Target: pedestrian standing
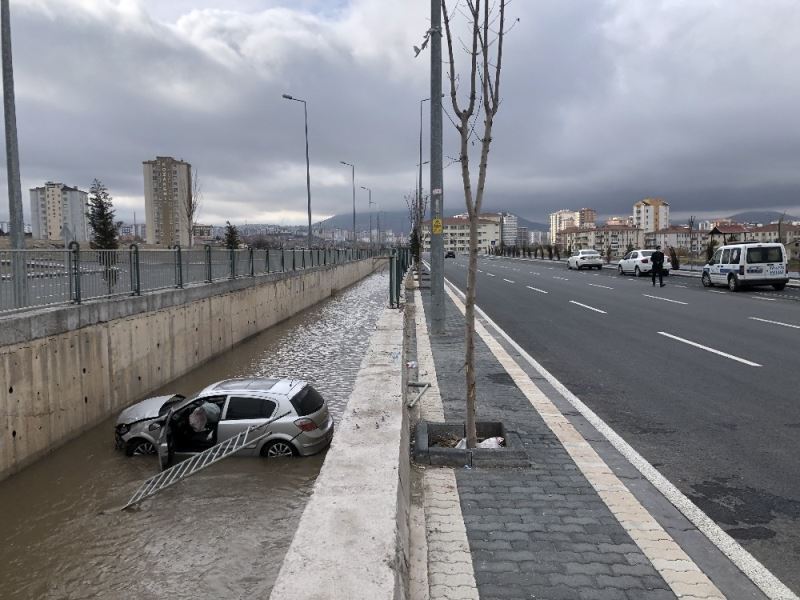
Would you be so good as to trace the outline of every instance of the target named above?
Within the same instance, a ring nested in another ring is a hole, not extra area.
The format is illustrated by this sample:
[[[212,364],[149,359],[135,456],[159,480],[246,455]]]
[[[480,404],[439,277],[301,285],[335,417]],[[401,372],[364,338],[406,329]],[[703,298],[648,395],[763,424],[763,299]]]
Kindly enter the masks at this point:
[[[664,287],[663,278],[663,267],[665,256],[661,250],[661,246],[658,245],[655,252],[651,255],[652,269],[651,268],[652,285],[655,286],[656,276],[658,276],[660,287]]]

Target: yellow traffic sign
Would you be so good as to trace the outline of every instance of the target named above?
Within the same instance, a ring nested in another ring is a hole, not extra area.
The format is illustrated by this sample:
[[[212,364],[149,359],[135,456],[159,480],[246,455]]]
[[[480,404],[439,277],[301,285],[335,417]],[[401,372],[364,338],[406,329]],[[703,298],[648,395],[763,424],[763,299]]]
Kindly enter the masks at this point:
[[[435,234],[442,234],[443,230],[442,224],[442,220],[439,218],[434,218],[432,222],[432,233]]]

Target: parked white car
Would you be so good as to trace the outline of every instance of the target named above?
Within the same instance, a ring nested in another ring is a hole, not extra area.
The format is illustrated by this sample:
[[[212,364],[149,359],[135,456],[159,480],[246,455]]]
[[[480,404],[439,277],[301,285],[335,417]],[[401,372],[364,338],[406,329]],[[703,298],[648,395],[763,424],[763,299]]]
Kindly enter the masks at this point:
[[[783,290],[788,282],[788,271],[787,258],[784,246],[779,243],[770,243],[747,242],[726,245],[716,250],[711,260],[703,267],[702,282],[705,287],[710,287],[716,284],[726,286],[732,291],[737,291],[743,287],[762,285],[770,285],[777,290]]]
[[[575,251],[568,259],[568,269],[575,269],[579,270],[583,268],[593,268],[602,269],[603,261],[602,256],[595,250],[589,249]]]
[[[621,275],[630,273],[638,277],[651,272],[653,266],[651,257],[655,250],[649,249],[638,249],[630,252],[623,257],[618,263],[618,273]],[[665,255],[662,273],[668,276],[672,267],[670,258]]]

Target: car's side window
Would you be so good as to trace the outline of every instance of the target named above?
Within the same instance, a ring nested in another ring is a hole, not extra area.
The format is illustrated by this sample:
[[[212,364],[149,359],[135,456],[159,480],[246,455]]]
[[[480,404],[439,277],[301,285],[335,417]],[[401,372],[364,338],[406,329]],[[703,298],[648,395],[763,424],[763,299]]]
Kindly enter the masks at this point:
[[[739,248],[733,248],[731,254],[730,263],[733,264],[739,264],[740,260],[741,253],[741,249]]]
[[[260,398],[230,396],[226,413],[224,420],[262,419],[270,417],[275,410],[276,404],[272,401]]]
[[[721,260],[722,264],[729,264],[730,256],[730,249],[725,249],[723,252]]]

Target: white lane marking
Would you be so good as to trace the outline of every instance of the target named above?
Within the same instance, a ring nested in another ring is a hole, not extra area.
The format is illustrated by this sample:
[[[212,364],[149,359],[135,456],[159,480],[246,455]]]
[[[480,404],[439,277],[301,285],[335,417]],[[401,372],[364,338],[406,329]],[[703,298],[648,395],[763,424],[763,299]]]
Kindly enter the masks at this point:
[[[715,290],[706,290],[711,293],[722,294],[727,294],[727,292]]]
[[[684,288],[688,288],[688,286],[679,284],[673,284],[674,287]]]
[[[558,276],[553,276],[553,280],[554,279],[560,280],[567,281],[570,279]]]
[[[764,319],[756,317],[749,317],[749,319],[761,322],[773,324],[782,326],[796,329],[800,329],[800,325],[795,325],[781,322],[772,320]]]
[[[488,275],[486,276],[495,277],[495,275],[491,273],[487,273],[489,272],[485,273]]]
[[[723,598],[722,594],[698,566],[620,479],[586,439],[552,401],[542,391],[496,337],[491,334],[481,321],[476,320],[475,330],[499,363],[563,447],[608,508],[655,568],[676,594],[683,596],[688,588],[694,596],[709,598]],[[466,307],[449,285],[445,290],[460,312],[464,314]],[[687,584],[687,578],[691,583],[691,589]]]
[[[611,290],[615,289],[612,287],[599,284],[588,283],[587,285],[594,287],[597,287]]]
[[[607,312],[600,309],[595,308],[588,305],[577,302],[573,300],[568,301],[571,303],[582,307],[599,313],[606,314],[607,314]]]
[[[754,299],[756,299],[768,301],[776,301],[776,299],[759,296],[753,296]]]
[[[515,282],[511,280],[507,279],[504,278],[503,281],[514,284]]]
[[[526,286],[527,288],[540,293],[546,294],[550,293],[546,291],[541,289],[530,286]]]
[[[476,313],[483,319],[593,426],[670,502],[693,524],[756,585],[772,600],[800,600],[792,591],[710,518],[586,405],[561,382],[538,362],[490,318],[480,307],[475,305]],[[464,299],[466,295],[447,280],[448,284]]]
[[[749,366],[758,367],[764,366],[757,363],[732,355],[686,339],[665,332],[659,331],[658,334],[709,352],[722,356]]]
[[[688,305],[688,303],[686,302],[674,300],[662,297],[655,296],[647,294],[641,294],[644,296],[649,298],[656,299],[668,302],[684,305]]]

